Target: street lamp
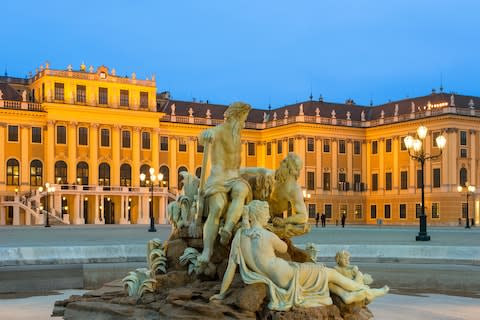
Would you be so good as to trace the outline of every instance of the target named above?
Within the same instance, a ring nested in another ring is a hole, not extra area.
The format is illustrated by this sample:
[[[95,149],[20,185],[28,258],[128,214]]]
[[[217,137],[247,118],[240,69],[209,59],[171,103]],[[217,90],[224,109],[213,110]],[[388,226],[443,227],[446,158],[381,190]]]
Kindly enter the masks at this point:
[[[419,218],[420,226],[419,234],[416,237],[416,241],[429,241],[430,237],[427,233],[427,224],[425,210],[424,185],[424,165],[426,160],[431,160],[436,159],[441,156],[443,149],[446,144],[446,139],[443,135],[439,135],[436,139],[436,144],[440,151],[437,155],[427,154],[424,145],[425,139],[427,135],[428,129],[424,126],[420,126],[417,130],[415,138],[410,135],[404,138],[404,142],[407,149],[408,149],[409,155],[413,160],[420,162],[421,166],[421,198],[422,202],[421,209],[421,214]]]
[[[149,184],[151,193],[149,209],[150,221],[150,227],[147,232],[156,232],[154,221],[153,210],[153,191],[155,180],[158,180],[160,188],[162,185],[163,175],[162,173],[158,173],[158,175],[155,175],[155,169],[150,167],[149,171],[150,175],[150,179],[146,179],[146,175],[143,173],[140,174],[140,180]]]
[[[475,186],[471,185],[467,182],[466,181],[465,186],[466,187],[460,186],[457,187],[458,192],[462,192],[465,188],[466,198],[466,227],[464,228],[470,228],[469,217],[469,199],[468,201],[469,196],[475,192],[476,188]]]
[[[55,187],[53,186],[49,186],[51,185],[47,182],[45,185],[45,189],[47,193],[46,204],[46,212],[45,223],[45,227],[50,227],[49,220],[49,194],[55,192]],[[43,187],[40,186],[38,190],[39,190],[40,193],[43,192]]]

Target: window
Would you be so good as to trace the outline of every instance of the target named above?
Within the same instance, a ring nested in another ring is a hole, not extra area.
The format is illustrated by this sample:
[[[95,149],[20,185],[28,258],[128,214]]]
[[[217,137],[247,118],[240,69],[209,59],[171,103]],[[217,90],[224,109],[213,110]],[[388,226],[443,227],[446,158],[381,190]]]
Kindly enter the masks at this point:
[[[120,106],[123,106],[128,107],[129,105],[129,91],[127,90],[120,90]]]
[[[439,211],[439,203],[432,203],[431,206],[431,210],[432,218],[436,219],[440,218]]]
[[[331,219],[332,217],[332,204],[325,204],[324,207],[325,210],[324,211],[326,218],[327,219]]]
[[[371,153],[373,154],[377,154],[378,152],[378,141],[372,141],[371,144],[371,149],[372,149]]]
[[[316,204],[310,203],[308,205],[308,210],[309,218],[315,218],[316,216]]]
[[[341,154],[345,154],[346,152],[346,147],[345,140],[339,140],[339,153]]]
[[[18,160],[14,159],[9,159],[7,162],[7,185],[14,185],[18,186],[19,184],[19,164]]]
[[[467,149],[463,148],[461,148],[460,151],[460,157],[463,158],[467,158]]]
[[[372,183],[371,181],[372,185],[371,190],[374,191],[378,191],[378,175],[379,174],[376,173],[372,174]]]
[[[353,178],[354,187],[354,191],[363,191],[363,184],[361,182],[361,174],[359,173],[354,173]]]
[[[160,151],[168,151],[168,136],[161,136],[160,139]]]
[[[178,185],[178,190],[181,190],[183,187],[183,176],[179,173],[183,172],[187,172],[188,171],[186,167],[182,166],[178,169],[178,179],[177,177]]]
[[[54,169],[55,177],[55,181],[59,184],[66,184],[67,182],[67,164],[63,161],[57,161],[55,164],[55,171]]]
[[[338,176],[339,178],[339,182],[345,183],[346,181],[346,173],[344,172],[340,172]]]
[[[267,142],[267,152],[266,150],[267,155],[271,155],[272,144],[271,142]]]
[[[77,103],[86,103],[86,86],[82,85],[77,85],[76,88],[76,99]]]
[[[140,176],[143,173],[145,176],[146,177],[144,181],[140,180],[140,187],[146,187],[147,185],[147,179],[148,181],[150,176],[149,171],[150,168],[149,165],[145,164],[142,164],[140,168]]]
[[[99,87],[99,104],[108,104],[108,89],[106,88]]]
[[[169,187],[169,168],[166,166],[161,166],[159,170],[159,172],[163,174],[163,182],[162,182],[164,187]]]
[[[98,174],[99,179],[98,184],[101,186],[110,186],[110,168],[109,164],[105,163],[101,163],[99,166],[99,176]]]
[[[465,131],[460,131],[460,145],[463,146],[467,146],[467,132]]]
[[[186,152],[187,150],[187,145],[185,140],[180,140],[179,143],[179,152]]]
[[[288,152],[294,152],[294,140],[293,138],[289,138],[288,141]]]
[[[307,173],[307,189],[310,190],[314,190],[315,188],[315,172],[309,171]]]
[[[123,186],[131,186],[131,166],[128,164],[122,164],[120,168],[120,185]]]
[[[307,151],[310,152],[314,152],[315,150],[315,142],[314,138],[310,138],[312,137],[308,138],[307,139]]]
[[[203,153],[204,151],[204,146],[202,145],[197,141],[197,153]]]
[[[8,128],[8,141],[11,142],[18,142],[19,140],[19,126],[15,125],[9,125]]]
[[[377,209],[376,205],[371,205],[370,208],[370,218],[372,219],[376,219],[377,215]]]
[[[422,208],[421,204],[417,203],[416,206],[416,217],[417,219],[421,216],[422,212]]]
[[[142,149],[146,149],[149,150],[150,148],[150,133],[148,132],[142,132]]]
[[[407,150],[404,139],[405,139],[405,137],[401,137],[401,151],[405,151]]]
[[[354,155],[360,155],[361,153],[361,145],[360,141],[354,141]]]
[[[385,152],[391,152],[392,150],[392,139],[386,139],[385,142]]]
[[[391,205],[389,204],[385,204],[384,207],[384,218],[387,219],[391,219]]]
[[[338,190],[341,191],[349,191],[349,186],[347,182],[346,181],[346,173],[344,172],[339,172],[338,177]]]
[[[392,174],[391,172],[387,172],[386,174],[385,172],[385,189],[388,190],[392,190]]]
[[[79,127],[78,132],[78,144],[80,145],[84,145],[84,146],[88,145],[88,128],[84,127]]]
[[[66,127],[64,126],[59,125],[56,129],[57,133],[57,144],[66,144]]]
[[[40,160],[33,160],[30,165],[30,185],[33,186],[42,186],[43,182],[42,180],[43,174],[42,175],[43,170],[43,166]]]
[[[281,154],[283,151],[283,141],[279,140],[277,142],[277,154]]]
[[[64,84],[62,83],[55,83],[54,86],[54,99],[56,100],[63,101],[64,99]]]
[[[467,218],[468,208],[468,203],[462,203],[462,218],[465,219]]]
[[[123,130],[122,133],[122,148],[130,148],[131,146],[131,134],[129,130]]]
[[[330,188],[330,172],[324,172],[323,175],[323,190],[328,191],[326,190],[330,190],[331,186]]]
[[[148,92],[140,92],[140,107],[144,108],[148,108]]]
[[[104,128],[102,129],[101,130],[101,147],[109,147],[110,145],[110,130],[105,128]]]
[[[467,178],[467,170],[466,168],[462,168],[460,169],[459,178],[460,182],[460,186],[464,187],[466,186]]]
[[[441,184],[441,173],[440,168],[434,168],[433,171],[433,188],[440,188]]]
[[[400,187],[403,191],[404,190],[408,189],[408,172],[406,171],[402,171],[400,172],[401,180],[401,185]]]
[[[432,135],[432,146],[436,148],[438,147],[437,144],[436,139],[440,134],[440,132],[433,132]]]
[[[325,153],[329,153],[330,151],[330,140],[328,139],[324,139],[323,142],[323,152]]]
[[[32,127],[31,130],[31,134],[32,134],[31,138],[31,142],[34,143],[42,143],[42,128],[40,127]]]
[[[423,184],[423,181],[422,170],[418,170],[416,171],[417,173],[417,188],[421,188]]]
[[[78,182],[80,185],[88,185],[89,175],[89,167],[87,163],[82,161],[77,164],[77,180],[80,179]]]
[[[356,219],[362,219],[363,217],[362,206],[361,204],[357,204],[355,205],[354,214]]]
[[[406,204],[400,204],[399,207],[399,215],[400,219],[406,219]]]
[[[251,142],[248,142],[247,146],[248,152],[248,156],[255,156],[255,143]]]

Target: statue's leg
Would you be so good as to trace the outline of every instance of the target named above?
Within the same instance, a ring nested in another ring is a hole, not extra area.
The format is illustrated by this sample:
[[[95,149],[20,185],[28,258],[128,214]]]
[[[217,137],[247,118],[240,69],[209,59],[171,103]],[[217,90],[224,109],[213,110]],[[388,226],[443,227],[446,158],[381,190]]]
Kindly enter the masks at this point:
[[[243,183],[238,183],[234,185],[231,191],[231,202],[228,208],[226,215],[225,223],[220,235],[221,236],[220,241],[223,245],[227,245],[230,240],[232,235],[232,231],[241,218],[245,200],[248,195],[249,191],[248,187]]]
[[[329,284],[331,282],[344,289],[348,291],[357,291],[363,289],[368,289],[368,286],[358,283],[344,276],[334,269],[329,268],[325,268],[327,272],[328,280]]]
[[[218,233],[219,224],[223,209],[226,204],[226,198],[224,194],[218,193],[211,196],[207,199],[208,203],[208,216],[206,221],[204,225],[203,236],[203,244],[204,246],[202,254],[197,258],[198,262],[203,263],[207,263],[210,259],[212,252],[215,239]]]

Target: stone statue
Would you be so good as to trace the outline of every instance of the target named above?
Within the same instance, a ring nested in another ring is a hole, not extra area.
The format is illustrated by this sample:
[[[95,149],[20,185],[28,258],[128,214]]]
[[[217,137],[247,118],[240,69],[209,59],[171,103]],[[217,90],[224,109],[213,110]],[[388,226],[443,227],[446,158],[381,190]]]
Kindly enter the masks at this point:
[[[287,119],[289,115],[289,113],[288,109],[285,109],[284,116],[285,119]]]
[[[318,107],[315,109],[315,114],[317,117],[320,116],[320,111]]]
[[[350,254],[347,250],[342,250],[336,254],[335,258],[337,265],[335,269],[342,274],[350,279],[351,279],[362,284],[370,285],[373,281],[371,275],[364,273],[366,274],[361,273],[356,265],[350,265]]]
[[[383,119],[384,119],[385,113],[383,109],[381,111],[380,118]]]
[[[72,71],[73,69],[72,65],[70,63],[67,67],[67,71]]]
[[[132,80],[136,80],[136,74],[134,71],[131,75]]]
[[[336,111],[333,109],[331,112],[331,118],[334,119],[336,118]]]
[[[196,208],[196,198],[199,186],[199,178],[186,171],[184,171],[179,173],[183,180],[183,185],[182,194],[178,196],[177,200],[168,204],[167,209],[167,216],[169,221],[173,227],[173,233],[177,232],[177,230],[183,227],[187,227],[194,221]]]
[[[116,76],[116,69],[114,68],[112,68],[111,73],[112,76]]]
[[[304,115],[303,104],[300,104],[299,109],[299,115],[302,116]]]
[[[94,70],[93,66],[90,66],[89,68],[89,72],[92,73],[94,72]]]
[[[269,208],[266,202],[255,200],[245,207],[242,226],[236,233],[231,248],[227,269],[223,278],[220,293],[212,296],[211,300],[224,299],[233,279],[238,263],[242,279],[246,284],[265,283],[268,287],[270,301],[268,305],[270,310],[286,311],[294,307],[315,307],[333,304],[328,291],[329,285],[333,284],[343,289],[344,293],[340,297],[346,304],[366,299],[370,301],[387,293],[389,289],[385,287],[381,289],[371,289],[367,286],[354,281],[346,277],[334,269],[326,267],[322,264],[293,262],[285,260],[276,256],[276,252],[284,254],[287,250],[287,244],[276,235],[264,228],[269,220]]]
[[[206,114],[206,118],[209,119],[211,118],[211,113],[210,109],[207,109]]]
[[[175,104],[172,104],[170,108],[171,108],[171,115],[174,116],[175,116],[176,107]]]
[[[366,120],[365,117],[365,112],[366,111],[362,110],[361,115],[361,121],[365,121]]]
[[[204,158],[211,156],[211,171],[203,190],[199,189],[199,215],[202,214],[201,207],[208,208],[208,216],[203,228],[204,249],[202,253],[198,258],[199,263],[207,263],[211,257],[213,246],[218,233],[220,236],[220,243],[226,246],[231,239],[234,226],[240,220],[245,202],[251,198],[251,188],[247,181],[240,177],[239,171],[241,162],[241,132],[243,128],[251,106],[242,102],[235,102],[229,106],[225,113],[226,117],[225,123],[204,131],[200,134],[199,143],[205,146]],[[220,220],[223,216],[225,225],[219,230]],[[203,197],[206,205],[201,204]]]
[[[399,109],[399,105],[397,104],[395,104],[394,112],[394,116],[398,116]]]
[[[351,112],[349,111],[348,110],[346,114],[347,120],[351,120]]]
[[[24,90],[22,92],[22,101],[26,102],[27,100],[27,92],[28,91]]]
[[[469,108],[472,109],[473,109],[475,105],[473,99],[470,99],[469,103],[468,104]]]
[[[278,113],[274,112],[273,119],[275,122],[277,119],[277,114]]]
[[[193,117],[193,113],[194,113],[193,109],[190,107],[188,111],[189,116],[192,117]]]
[[[0,92],[0,100],[3,100],[3,93],[1,89]]]
[[[450,97],[450,106],[455,106],[455,96],[452,94]]]
[[[267,122],[267,113],[265,112],[263,112],[263,118],[262,122],[264,123]]]
[[[413,100],[411,103],[411,113],[415,113],[415,104]]]

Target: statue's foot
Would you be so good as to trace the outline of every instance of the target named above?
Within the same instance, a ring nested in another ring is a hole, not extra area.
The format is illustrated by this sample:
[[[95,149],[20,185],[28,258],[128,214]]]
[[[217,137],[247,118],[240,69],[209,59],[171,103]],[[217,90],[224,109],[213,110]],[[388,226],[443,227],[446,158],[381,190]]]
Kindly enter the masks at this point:
[[[210,257],[210,253],[206,250],[204,250],[197,258],[197,263],[201,266],[206,266],[208,264]]]
[[[231,237],[232,237],[232,233],[230,231],[223,229],[219,231],[220,237],[220,242],[223,246],[227,246],[230,241]]]
[[[374,300],[375,298],[383,296],[389,292],[389,288],[388,286],[384,286],[383,288],[376,289],[372,289],[366,290],[366,299],[370,302]]]

